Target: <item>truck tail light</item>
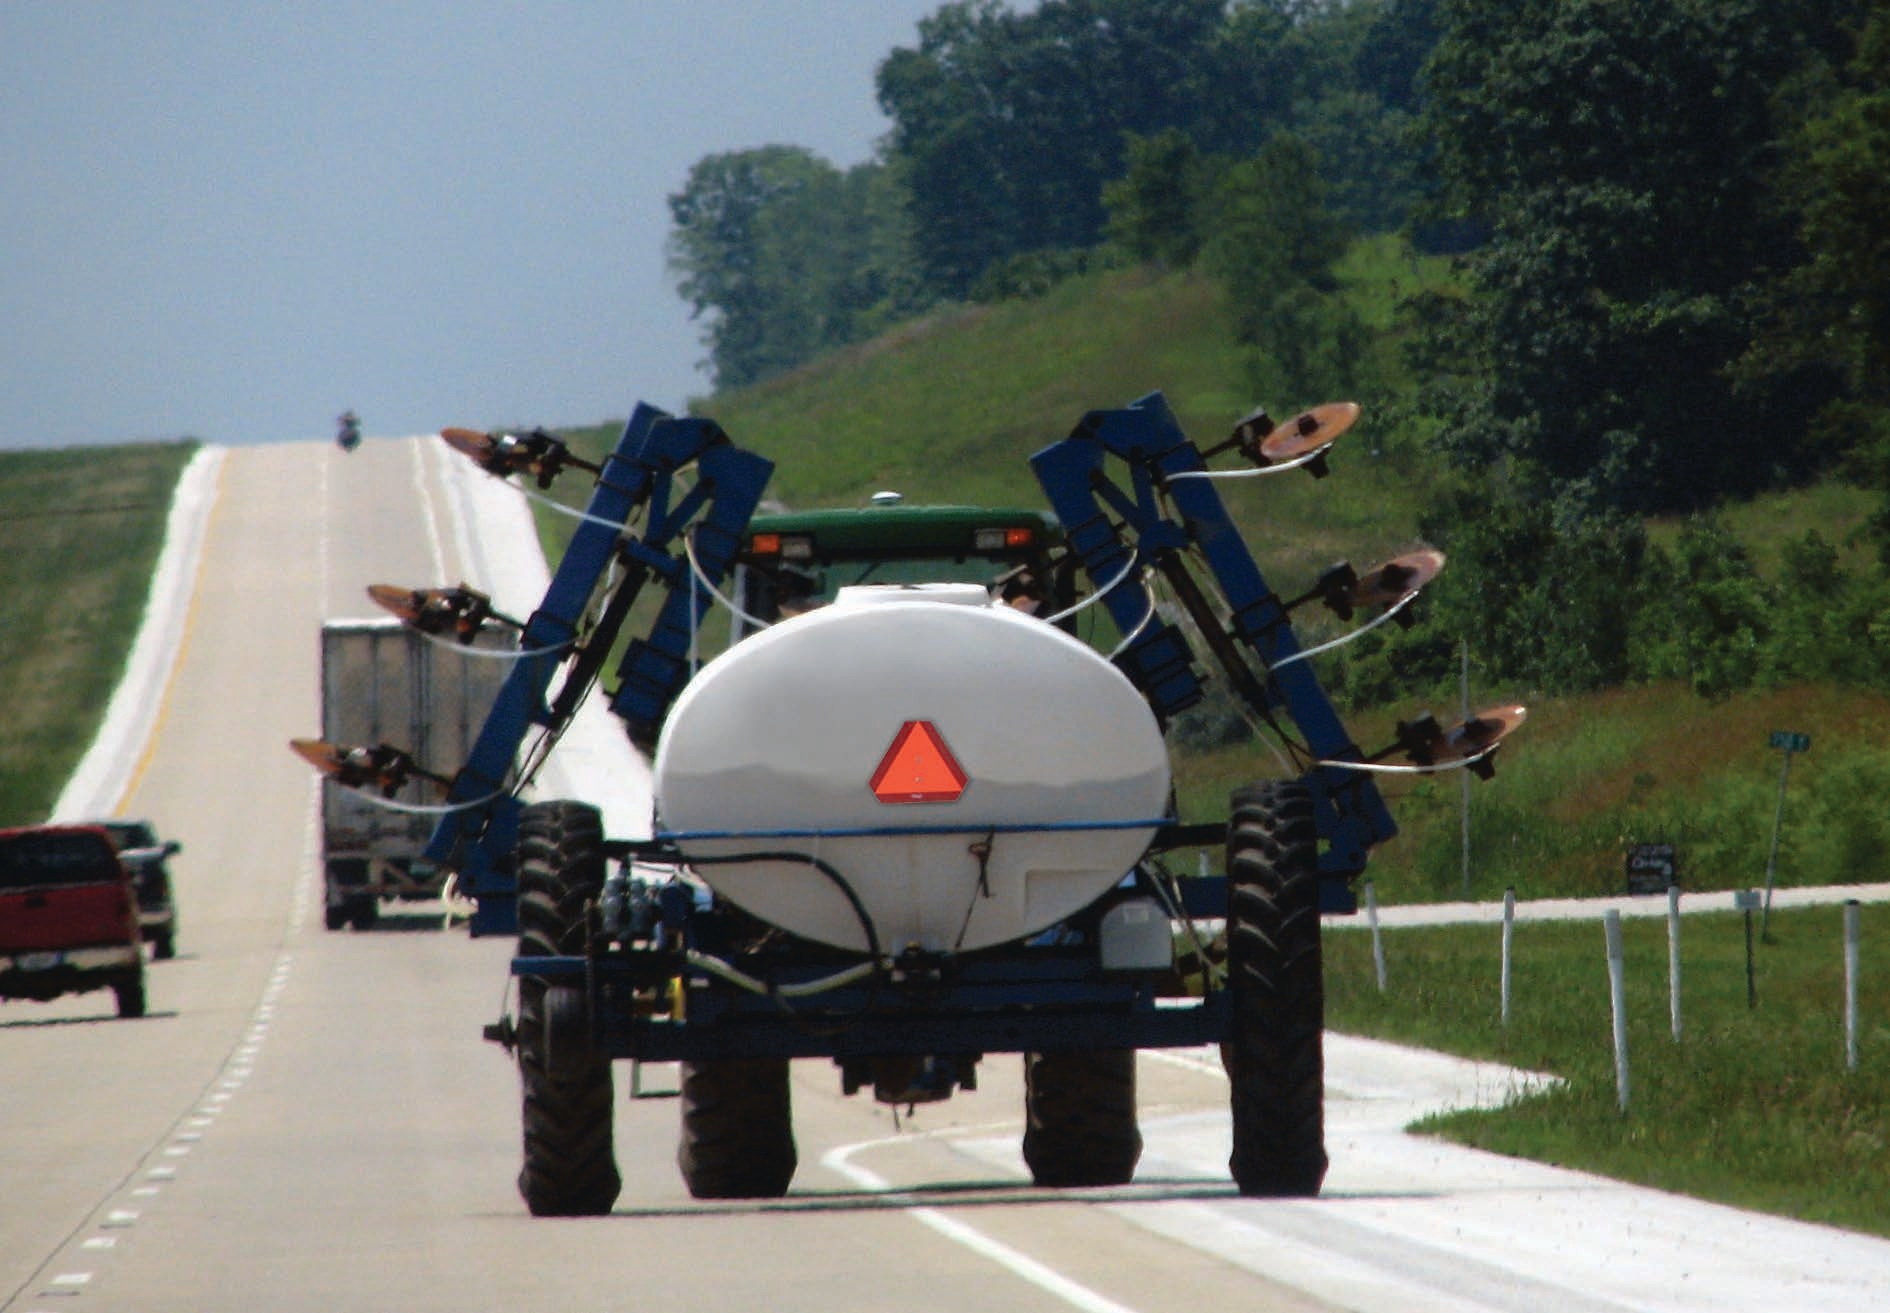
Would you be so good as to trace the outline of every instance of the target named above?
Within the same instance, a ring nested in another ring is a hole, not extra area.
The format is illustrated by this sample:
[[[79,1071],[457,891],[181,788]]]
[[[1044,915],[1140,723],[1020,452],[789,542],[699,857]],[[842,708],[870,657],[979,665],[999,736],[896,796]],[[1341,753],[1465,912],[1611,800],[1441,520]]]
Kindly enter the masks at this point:
[[[995,551],[1030,547],[1035,541],[1034,531],[1026,526],[994,527],[978,529],[974,533],[974,549],[981,551]]]

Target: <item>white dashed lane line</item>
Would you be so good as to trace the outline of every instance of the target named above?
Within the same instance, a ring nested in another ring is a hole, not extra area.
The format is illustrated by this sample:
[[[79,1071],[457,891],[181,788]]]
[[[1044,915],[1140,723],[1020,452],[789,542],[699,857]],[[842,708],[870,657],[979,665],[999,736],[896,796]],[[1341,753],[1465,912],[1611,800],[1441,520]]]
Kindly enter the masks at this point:
[[[269,1037],[275,1012],[292,974],[294,955],[287,948],[280,952],[246,1030],[208,1088],[118,1191],[141,1207],[112,1206],[113,1199],[84,1227],[47,1261],[41,1272],[53,1270],[51,1277],[36,1275],[20,1289],[35,1290],[37,1298],[65,1300],[87,1291],[99,1270],[58,1270],[62,1256],[68,1263],[77,1255],[94,1262],[112,1257],[122,1233],[133,1230],[144,1217],[144,1208],[158,1204],[177,1181],[180,1169],[206,1141],[221,1115],[254,1072]],[[291,940],[302,927],[313,892],[320,794],[318,780],[313,784],[300,874],[291,899],[288,929]],[[21,1313],[52,1313],[27,1304]]]
[[[144,1220],[146,1209],[162,1200],[167,1190],[175,1187],[181,1167],[205,1141],[233,1096],[240,1091],[262,1053],[274,1008],[289,980],[293,957],[285,950],[279,957],[245,1036],[220,1070],[210,1089],[176,1125],[121,1189],[125,1198],[139,1201],[140,1207],[116,1206],[112,1199],[90,1224],[80,1228],[84,1236],[53,1255],[43,1270],[53,1274],[32,1279],[22,1289],[35,1290],[35,1298],[58,1300],[66,1310],[73,1306],[66,1302],[88,1291],[104,1268],[62,1270],[60,1259],[80,1258],[95,1264],[112,1258],[122,1236]],[[54,1309],[24,1304],[21,1313],[55,1313]]]

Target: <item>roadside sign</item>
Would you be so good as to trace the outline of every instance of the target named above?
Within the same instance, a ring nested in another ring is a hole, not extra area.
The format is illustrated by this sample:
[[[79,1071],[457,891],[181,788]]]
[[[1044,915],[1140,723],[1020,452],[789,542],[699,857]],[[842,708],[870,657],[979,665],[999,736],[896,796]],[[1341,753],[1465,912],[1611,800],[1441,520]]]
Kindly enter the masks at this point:
[[[1779,749],[1789,752],[1804,752],[1810,750],[1811,740],[1808,734],[1788,731],[1776,730],[1771,732],[1769,746],[1774,749]]]
[[[1746,912],[1760,910],[1763,900],[1760,891],[1753,889],[1734,891],[1734,909]]]
[[[1677,851],[1673,844],[1635,844],[1626,851],[1626,878],[1627,892],[1636,895],[1663,895],[1669,887],[1678,883]]]

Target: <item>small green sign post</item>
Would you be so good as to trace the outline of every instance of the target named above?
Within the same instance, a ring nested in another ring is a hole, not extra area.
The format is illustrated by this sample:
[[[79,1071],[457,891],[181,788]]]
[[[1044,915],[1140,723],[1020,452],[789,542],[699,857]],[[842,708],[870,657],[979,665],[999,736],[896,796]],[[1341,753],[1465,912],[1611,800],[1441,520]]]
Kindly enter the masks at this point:
[[[1769,916],[1774,887],[1776,865],[1786,793],[1792,757],[1796,753],[1810,751],[1811,739],[1808,734],[1793,731],[1775,730],[1770,733],[1769,746],[1784,753],[1774,825],[1766,869],[1764,904],[1761,921],[1761,939],[1769,943]]]

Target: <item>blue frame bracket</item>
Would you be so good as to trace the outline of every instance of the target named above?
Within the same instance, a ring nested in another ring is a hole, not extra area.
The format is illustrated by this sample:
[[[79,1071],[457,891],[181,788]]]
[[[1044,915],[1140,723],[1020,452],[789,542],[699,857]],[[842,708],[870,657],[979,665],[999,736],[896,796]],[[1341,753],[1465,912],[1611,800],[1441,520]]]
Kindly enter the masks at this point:
[[[525,659],[514,665],[448,793],[449,813],[438,823],[425,853],[428,859],[459,873],[462,891],[478,900],[473,934],[511,933],[515,928],[516,873],[511,868],[520,807],[515,795],[518,751],[535,727],[553,735],[562,730],[604,665],[643,585],[654,572],[672,587],[651,638],[632,643],[617,672],[626,682],[611,704],[627,721],[633,738],[653,733],[689,674],[682,658],[690,648],[709,596],[686,563],[671,556],[669,546],[702,515],[697,561],[711,580],[721,580],[772,473],[773,463],[735,447],[721,428],[705,418],[677,418],[639,402],[597,478],[589,501],[541,603],[525,625],[520,648],[531,653],[555,648],[557,654]],[[693,463],[698,481],[671,510],[674,475]],[[614,564],[625,567],[593,624],[585,622]],[[639,511],[647,511],[646,533],[636,538],[630,528]],[[564,677],[554,697],[551,683],[561,670]]]
[[[1302,779],[1313,794],[1315,822],[1326,847],[1320,858],[1322,874],[1346,878],[1364,869],[1369,849],[1397,833],[1388,809],[1369,775],[1316,762],[1363,760],[1308,662],[1280,663],[1302,651],[1283,603],[1266,581],[1210,479],[1174,477],[1205,472],[1207,463],[1158,391],[1120,409],[1089,412],[1065,440],[1037,452],[1030,462],[1094,588],[1106,587],[1133,550],[1137,562],[1160,569],[1208,642],[1235,691],[1266,719],[1282,708],[1297,727],[1312,761]],[[1158,620],[1116,659],[1163,720],[1198,701],[1203,693],[1187,640],[1174,626]],[[1103,599],[1121,632],[1132,633],[1146,609],[1138,591],[1118,588]],[[1216,614],[1184,558],[1190,544],[1197,549],[1229,609],[1225,618]],[[1111,456],[1127,467],[1131,491],[1126,491],[1108,477]],[[1134,548],[1124,544],[1112,514],[1132,536]]]

